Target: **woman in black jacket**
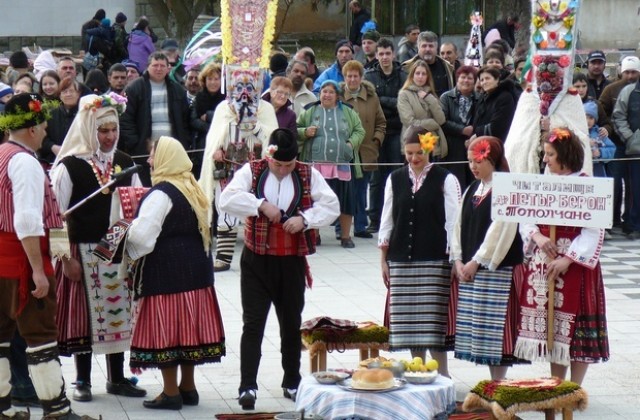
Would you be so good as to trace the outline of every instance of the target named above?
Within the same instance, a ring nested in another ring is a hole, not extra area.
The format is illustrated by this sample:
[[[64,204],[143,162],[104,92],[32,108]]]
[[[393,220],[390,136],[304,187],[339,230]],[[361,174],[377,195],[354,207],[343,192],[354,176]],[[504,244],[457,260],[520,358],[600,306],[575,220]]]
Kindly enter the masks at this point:
[[[61,105],[51,111],[52,117],[48,122],[46,130],[47,134],[38,153],[39,158],[43,161],[49,164],[53,163],[70,127],[73,120],[77,114],[80,97],[83,96],[81,86],[79,82],[71,77],[67,77],[60,82],[59,88]]]
[[[512,94],[513,88],[513,82],[509,80],[500,81],[500,69],[485,66],[479,70],[478,75],[483,92],[477,105],[474,117],[474,134],[477,136],[492,136],[497,137],[504,143],[511,125],[516,106],[516,100]]]
[[[456,175],[463,191],[473,178],[467,163],[467,148],[465,143],[474,133],[473,118],[479,97],[474,88],[477,80],[477,68],[470,66],[461,66],[456,72],[456,87],[444,93],[440,98],[441,105],[446,118],[446,121],[442,127],[448,143],[448,154],[442,162],[465,162],[456,164],[446,164],[445,168]]]
[[[226,95],[221,92],[221,66],[217,63],[210,63],[201,71],[198,77],[200,83],[204,88],[196,95],[190,111],[190,125],[193,132],[193,149],[197,150],[204,149],[206,144],[206,137],[210,127],[216,107],[225,100]],[[194,163],[192,172],[199,177],[202,162],[203,152],[191,153],[191,158]]]

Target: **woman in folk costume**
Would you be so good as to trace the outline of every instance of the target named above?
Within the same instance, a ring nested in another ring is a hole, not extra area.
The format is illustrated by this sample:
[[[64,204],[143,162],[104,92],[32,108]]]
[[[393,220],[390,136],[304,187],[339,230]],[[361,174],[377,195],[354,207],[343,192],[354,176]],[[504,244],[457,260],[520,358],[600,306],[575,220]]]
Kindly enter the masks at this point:
[[[476,180],[472,182],[464,194],[452,237],[450,259],[454,264],[458,292],[456,324],[455,357],[488,366],[493,380],[504,379],[509,365],[514,362],[513,351],[517,335],[518,301],[513,279],[513,267],[523,262],[522,243],[519,236],[517,223],[491,221],[491,197],[493,174],[497,171],[508,172],[508,166],[505,159],[501,140],[495,137],[481,136],[472,141],[468,148],[469,167]]]
[[[56,268],[58,308],[57,317],[60,353],[67,356],[74,355],[76,370],[76,387],[72,397],[79,402],[92,400],[91,382],[92,352],[106,354],[108,373],[107,392],[126,396],[141,397],[147,393],[124,376],[124,351],[128,350],[130,343],[131,291],[126,281],[118,277],[119,264],[105,264],[91,253],[109,227],[113,190],[118,186],[141,185],[136,173],[132,177],[123,179],[111,187],[106,189],[66,216],[69,237],[71,244],[71,255],[58,261]],[[119,116],[124,110],[127,99],[113,93],[104,96],[88,95],[81,99],[78,113],[71,126],[56,158],[52,172],[52,183],[61,211],[64,212],[110,181],[113,174],[134,165],[130,157],[116,149],[119,131]]]
[[[217,106],[207,137],[201,173],[198,182],[212,204],[233,177],[233,173],[248,161],[261,158],[264,154],[272,131],[278,128],[278,123],[273,106],[267,101],[260,99],[263,83],[264,74],[269,64],[270,42],[273,36],[277,6],[277,0],[223,0],[221,4],[222,41],[222,54],[226,72],[225,77],[227,100]],[[216,199],[215,208],[217,215],[217,234],[216,255],[214,266],[215,272],[229,270],[232,261],[239,223],[239,219],[221,210]],[[209,222],[213,222],[213,206],[209,213]],[[232,35],[241,33],[243,37],[234,39]]]
[[[163,380],[163,392],[154,399],[143,403],[146,408],[180,410],[183,405],[198,405],[199,397],[194,380],[194,365],[219,361],[225,354],[224,330],[213,283],[214,277],[210,252],[211,240],[208,218],[209,201],[191,173],[192,163],[180,142],[164,135],[155,145],[149,158],[153,188],[146,195],[140,205],[137,218],[133,221],[128,232],[126,249],[130,257],[137,261],[134,278],[134,294],[135,304],[131,346],[130,366],[134,369],[160,368]],[[178,383],[178,368],[182,377]]]
[[[529,360],[545,360],[551,362],[551,375],[565,379],[569,365],[571,369],[571,381],[581,384],[585,376],[589,364],[608,360],[609,356],[604,287],[599,259],[604,237],[604,229],[556,226],[556,243],[549,238],[550,226],[522,224],[520,230],[527,259],[524,268],[525,279],[521,296],[521,323],[515,351],[515,356]],[[552,131],[544,140],[544,160],[551,175],[574,176],[587,176],[582,172],[584,152],[581,142],[573,132],[566,128],[559,128]],[[548,349],[546,343],[547,335],[546,330],[540,331],[539,325],[547,325],[547,277],[555,277],[555,329],[553,347]]]
[[[451,277],[451,265],[447,256],[460,199],[460,188],[456,177],[444,169],[429,162],[429,156],[439,138],[423,128],[412,126],[406,130],[404,140],[405,157],[409,164],[394,171],[385,186],[385,196],[378,241],[378,245],[382,252],[382,272],[385,285],[390,290],[389,324],[389,342],[391,350],[410,349],[413,357],[420,356],[424,358],[427,349],[439,365],[439,373],[449,377],[446,351],[454,348],[446,339]]]

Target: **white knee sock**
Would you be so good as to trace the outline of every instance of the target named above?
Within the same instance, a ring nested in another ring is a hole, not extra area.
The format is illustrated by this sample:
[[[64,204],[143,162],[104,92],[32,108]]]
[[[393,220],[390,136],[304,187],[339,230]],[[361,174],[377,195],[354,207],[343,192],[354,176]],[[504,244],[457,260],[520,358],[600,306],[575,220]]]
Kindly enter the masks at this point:
[[[7,396],[11,391],[11,383],[10,385],[11,376],[10,363],[8,358],[4,357],[0,357],[0,398]],[[11,344],[7,342],[5,343],[0,343],[0,347],[4,351],[8,351]]]
[[[55,359],[35,364],[28,364],[29,373],[32,379],[35,390],[40,400],[52,400],[59,397],[64,388],[64,381],[61,370],[61,365],[59,361]],[[36,347],[28,347],[26,351],[27,355],[58,346],[56,342]]]

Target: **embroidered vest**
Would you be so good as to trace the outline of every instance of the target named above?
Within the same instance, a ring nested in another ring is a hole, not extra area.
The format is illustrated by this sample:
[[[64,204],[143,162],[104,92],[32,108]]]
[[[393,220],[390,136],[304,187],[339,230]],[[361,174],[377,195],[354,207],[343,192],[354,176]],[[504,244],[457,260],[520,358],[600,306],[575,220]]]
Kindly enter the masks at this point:
[[[212,286],[214,280],[213,265],[211,254],[205,252],[198,226],[197,218],[191,206],[183,194],[169,182],[161,182],[153,187],[145,197],[155,190],[160,190],[168,196],[172,203],[172,208],[166,216],[153,251],[145,256],[139,261],[134,274],[134,299],[146,296],[173,294],[206,288]]]
[[[491,216],[491,191],[474,207],[473,200],[473,194],[477,189],[480,181],[475,180],[468,188],[468,191],[462,204],[461,222],[462,254],[462,262],[466,263],[471,260],[484,241],[486,233],[492,223]],[[498,268],[509,267],[522,263],[523,259],[523,248],[522,241],[519,234],[516,234],[508,252],[498,267]]]
[[[315,254],[316,232],[312,229],[292,234],[284,231],[281,224],[271,224],[266,217],[261,215],[247,218],[245,229],[245,246],[258,255],[300,256]],[[311,168],[296,161],[296,167],[291,174],[294,186],[294,197],[286,213],[290,217],[295,215],[312,207],[313,203],[311,196]],[[252,176],[252,183],[251,192],[259,198],[264,198],[264,184],[269,174],[268,161],[264,160],[250,161]]]
[[[434,166],[430,170],[418,191],[414,195],[407,167],[403,167],[394,171],[390,176],[389,182],[393,185],[393,216],[394,225],[389,242],[388,259],[395,262],[443,260],[448,259],[446,251],[447,245],[447,239],[445,227],[446,218],[443,188],[445,179],[449,172],[438,166]]]
[[[72,243],[98,243],[109,227],[112,195],[116,187],[131,185],[131,176],[118,182],[111,187],[109,194],[99,194],[68,215],[67,219],[69,238]],[[63,159],[61,163],[66,167],[73,185],[72,193],[70,198],[69,207],[71,207],[101,187],[90,165],[85,159],[69,156]],[[123,169],[133,166],[134,162],[129,156],[116,150],[113,160],[113,166],[119,166]]]
[[[14,222],[13,187],[8,175],[8,166],[12,157],[19,153],[27,153],[32,156],[31,152],[23,147],[11,142],[0,145],[0,231],[15,233]],[[44,188],[43,222],[45,229],[60,228],[64,225],[62,219],[48,176],[45,175]]]

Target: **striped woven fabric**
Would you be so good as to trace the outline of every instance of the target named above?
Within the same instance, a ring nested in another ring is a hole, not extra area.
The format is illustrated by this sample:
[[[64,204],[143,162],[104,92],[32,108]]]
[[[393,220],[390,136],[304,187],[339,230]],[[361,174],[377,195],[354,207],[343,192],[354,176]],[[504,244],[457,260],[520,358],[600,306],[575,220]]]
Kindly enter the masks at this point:
[[[401,262],[389,262],[390,272],[390,337],[389,341],[391,350],[408,349],[418,350],[431,349],[443,349],[447,327],[451,266],[447,261],[441,261]]]
[[[472,282],[459,282],[458,308],[456,323],[455,357],[480,364],[499,365],[502,358],[504,329],[508,302],[512,284],[512,268],[503,268],[495,271],[481,270],[477,272]]]

